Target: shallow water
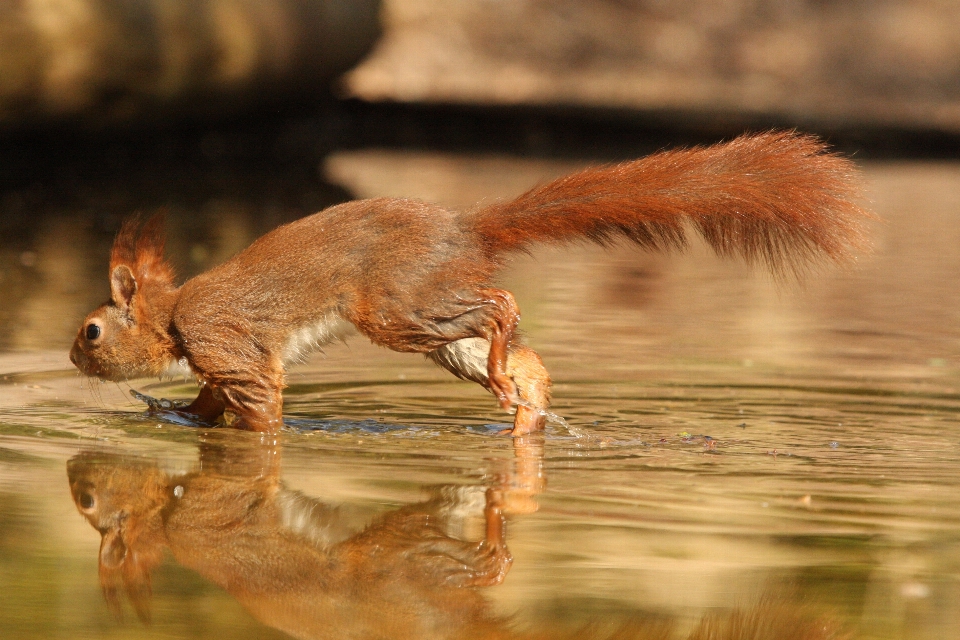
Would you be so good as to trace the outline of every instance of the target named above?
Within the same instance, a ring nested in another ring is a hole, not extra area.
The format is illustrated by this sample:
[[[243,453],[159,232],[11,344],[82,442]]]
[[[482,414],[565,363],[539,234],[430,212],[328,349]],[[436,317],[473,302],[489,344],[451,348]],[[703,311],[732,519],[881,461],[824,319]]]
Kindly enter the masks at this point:
[[[503,278],[520,303],[526,340],[541,352],[555,379],[555,409],[570,426],[550,425],[542,438],[513,439],[497,433],[509,419],[479,387],[455,380],[421,358],[377,349],[356,336],[291,371],[284,409],[290,429],[273,442],[235,431],[200,430],[144,413],[122,385],[90,383],[74,373],[64,355],[81,316],[106,295],[105,261],[112,228],[49,210],[30,236],[5,240],[0,392],[0,638],[248,637],[669,638],[960,638],[960,292],[960,165],[948,163],[865,164],[870,204],[879,215],[875,251],[853,268],[812,274],[803,287],[770,279],[696,249],[683,256],[649,256],[627,249],[546,249],[516,260]],[[325,180],[358,196],[416,195],[456,207],[515,192],[574,165],[504,158],[368,151],[336,154],[325,164]],[[182,273],[191,274],[229,255],[263,230],[263,204],[219,199],[171,207],[171,252]],[[132,386],[155,397],[188,398],[196,389],[183,381],[139,381]],[[299,211],[273,209],[277,222]]]

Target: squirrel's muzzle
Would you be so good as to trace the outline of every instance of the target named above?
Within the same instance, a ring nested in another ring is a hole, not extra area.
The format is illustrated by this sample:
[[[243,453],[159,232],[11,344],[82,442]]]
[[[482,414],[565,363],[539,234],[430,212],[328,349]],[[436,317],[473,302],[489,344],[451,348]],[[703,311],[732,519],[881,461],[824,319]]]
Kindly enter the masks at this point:
[[[76,341],[70,350],[69,357],[70,361],[83,373],[90,376],[92,374],[88,371],[89,359],[83,351],[78,341]]]

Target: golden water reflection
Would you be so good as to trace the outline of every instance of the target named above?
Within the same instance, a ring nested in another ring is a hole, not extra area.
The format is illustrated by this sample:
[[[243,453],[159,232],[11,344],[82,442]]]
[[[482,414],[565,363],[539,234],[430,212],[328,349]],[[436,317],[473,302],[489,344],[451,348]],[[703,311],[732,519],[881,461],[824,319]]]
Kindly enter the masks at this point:
[[[297,638],[475,638],[480,639],[621,638],[666,640],[685,637],[691,640],[758,638],[810,640],[848,637],[840,622],[803,602],[788,586],[771,585],[752,606],[704,615],[682,634],[680,620],[649,613],[580,614],[575,622],[542,618],[534,628],[522,628],[515,616],[505,615],[487,595],[508,576],[513,559],[508,548],[507,519],[514,523],[537,511],[537,496],[543,489],[544,438],[517,438],[512,441],[513,456],[494,463],[483,484],[447,484],[423,487],[427,499],[384,511],[349,503],[333,505],[287,487],[282,478],[282,447],[279,440],[248,437],[225,431],[207,431],[200,436],[198,460],[189,470],[166,471],[161,459],[121,454],[104,447],[85,450],[66,462],[70,491],[77,509],[101,537],[98,559],[99,579],[106,603],[122,619],[125,599],[142,622],[151,622],[152,576],[169,555],[173,561],[223,589],[261,623]]]
[[[467,588],[501,583],[513,561],[506,546],[504,515],[533,497],[515,494],[530,481],[511,473],[487,486],[445,486],[432,489],[428,500],[385,513],[364,525],[361,516],[286,489],[280,479],[281,448],[278,442],[236,442],[231,433],[212,432],[202,437],[197,469],[186,473],[168,475],[153,461],[107,454],[87,453],[72,457],[67,466],[72,496],[81,514],[100,532],[99,575],[106,600],[119,615],[122,595],[126,594],[141,619],[150,620],[150,577],[168,551],[176,561],[226,590],[259,621],[300,638],[371,637],[410,638],[448,637],[463,632],[468,636],[493,637],[500,626],[477,591]],[[521,469],[529,447],[542,452],[542,443],[517,443]]]

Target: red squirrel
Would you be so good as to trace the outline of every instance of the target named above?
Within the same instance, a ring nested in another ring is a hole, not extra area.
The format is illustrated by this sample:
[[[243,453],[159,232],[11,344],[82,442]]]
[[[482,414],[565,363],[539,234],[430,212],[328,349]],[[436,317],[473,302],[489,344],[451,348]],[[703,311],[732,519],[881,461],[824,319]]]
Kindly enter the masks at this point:
[[[689,224],[718,254],[763,263],[775,273],[801,272],[806,265],[824,260],[845,261],[864,243],[864,222],[872,216],[855,203],[860,190],[855,166],[813,137],[789,131],[745,135],[717,145],[664,151],[630,162],[587,169],[534,188],[513,200],[458,213],[412,199],[378,198],[343,203],[277,228],[228,261],[177,286],[163,252],[162,220],[156,217],[140,227],[134,220],[123,225],[114,243],[110,263],[111,298],[85,318],[69,356],[82,373],[113,381],[162,375],[178,363],[187,364],[202,386],[196,400],[180,410],[210,424],[229,411],[239,428],[270,432],[281,428],[285,365],[337,336],[346,323],[375,343],[397,351],[422,353],[458,377],[479,383],[493,393],[504,410],[516,405],[513,435],[542,430],[550,397],[551,379],[538,354],[514,339],[520,313],[512,294],[492,284],[507,255],[537,244],[588,240],[604,245],[623,238],[653,252],[684,248]]]

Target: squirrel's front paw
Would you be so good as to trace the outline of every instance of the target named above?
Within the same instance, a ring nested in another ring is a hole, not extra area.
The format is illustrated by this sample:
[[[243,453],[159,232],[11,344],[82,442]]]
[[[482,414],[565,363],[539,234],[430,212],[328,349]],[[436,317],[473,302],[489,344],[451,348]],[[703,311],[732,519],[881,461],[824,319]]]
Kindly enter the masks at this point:
[[[139,392],[134,389],[130,389],[130,395],[134,398],[146,404],[150,410],[169,410],[180,409],[186,407],[187,403],[179,401],[162,398],[157,399]]]

